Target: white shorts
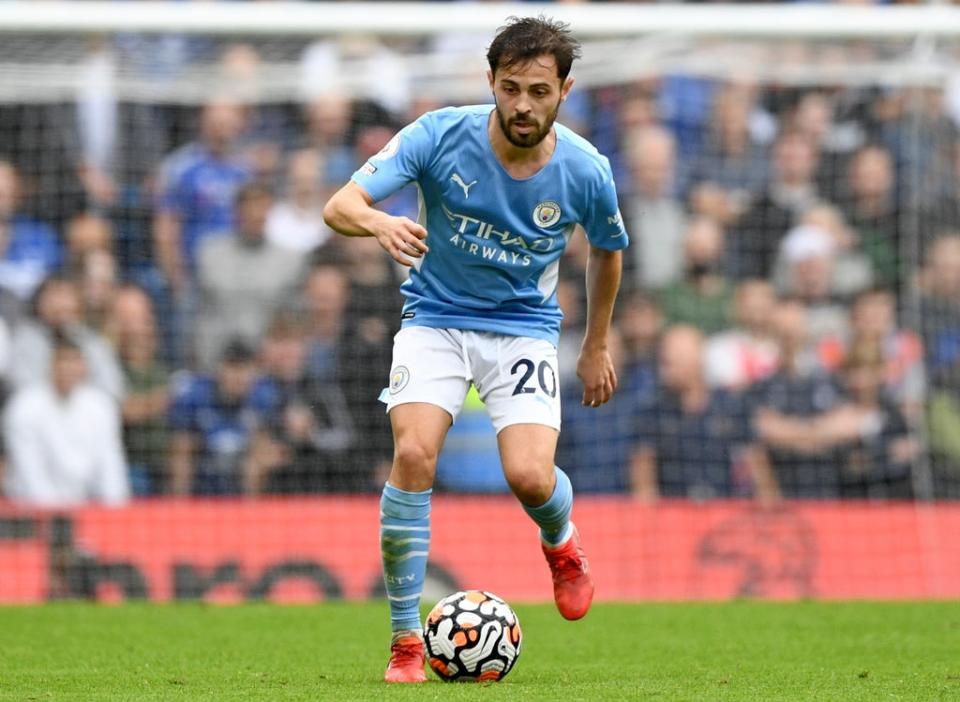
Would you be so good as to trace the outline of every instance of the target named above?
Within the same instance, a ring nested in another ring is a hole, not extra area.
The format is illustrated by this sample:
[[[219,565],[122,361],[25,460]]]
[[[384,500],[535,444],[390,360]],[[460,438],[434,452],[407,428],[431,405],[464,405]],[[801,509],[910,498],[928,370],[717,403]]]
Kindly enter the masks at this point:
[[[560,430],[561,410],[556,348],[546,340],[474,331],[413,326],[401,329],[394,338],[392,369],[388,386],[381,395],[388,412],[397,405],[418,402],[433,404],[447,411],[455,422],[471,383],[475,385],[497,432],[510,425],[523,423],[540,424]]]

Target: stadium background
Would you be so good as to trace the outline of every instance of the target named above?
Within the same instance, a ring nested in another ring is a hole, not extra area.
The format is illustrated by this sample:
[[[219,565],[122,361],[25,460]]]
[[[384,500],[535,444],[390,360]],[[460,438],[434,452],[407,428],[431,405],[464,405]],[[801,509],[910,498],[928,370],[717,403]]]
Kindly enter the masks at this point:
[[[386,383],[403,273],[369,240],[338,239],[321,224],[323,200],[403,125],[435,106],[486,101],[483,53],[492,30],[508,14],[541,7],[438,3],[401,9],[317,3],[280,16],[273,3],[138,5],[4,3],[0,31],[0,378],[4,389],[3,500],[0,504],[0,600],[105,599],[305,600],[378,596],[375,502],[390,452],[389,428],[376,396]],[[599,3],[554,7],[584,35],[585,55],[560,118],[611,157],[631,241],[612,343],[622,383],[615,400],[599,411],[580,409],[574,367],[583,320],[583,246],[571,245],[558,290],[566,316],[561,351],[564,428],[558,460],[579,490],[576,512],[604,599],[957,597],[960,593],[960,507],[960,207],[960,93],[951,15],[921,14],[891,30],[882,11],[808,7],[668,8]],[[544,600],[550,596],[531,526],[503,489],[490,425],[475,399],[452,430],[440,462],[431,579],[438,595],[454,586],[483,586],[511,599]],[[62,338],[81,349],[91,387],[73,413],[49,403],[50,357]],[[405,190],[383,206],[413,217],[416,196]]]

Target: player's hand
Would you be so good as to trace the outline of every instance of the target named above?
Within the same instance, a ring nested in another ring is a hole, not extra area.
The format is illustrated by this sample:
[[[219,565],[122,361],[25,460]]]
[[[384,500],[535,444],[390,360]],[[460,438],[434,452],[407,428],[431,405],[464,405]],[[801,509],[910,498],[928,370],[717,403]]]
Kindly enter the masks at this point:
[[[406,217],[398,217],[385,215],[373,233],[383,249],[389,253],[394,260],[405,266],[412,266],[412,258],[420,258],[429,250],[424,240],[427,235],[426,228]]]
[[[577,365],[577,374],[583,383],[584,389],[582,404],[586,406],[599,407],[610,399],[617,386],[617,378],[613,363],[606,346],[584,345],[581,350]]]

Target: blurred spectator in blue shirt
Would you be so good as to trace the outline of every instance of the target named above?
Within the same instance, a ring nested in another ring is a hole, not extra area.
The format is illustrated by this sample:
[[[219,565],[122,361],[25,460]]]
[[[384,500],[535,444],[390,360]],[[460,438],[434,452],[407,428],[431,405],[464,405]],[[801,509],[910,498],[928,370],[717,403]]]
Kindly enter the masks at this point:
[[[676,135],[681,160],[686,161],[694,156],[701,147],[706,131],[705,126],[710,122],[712,101],[718,85],[713,80],[696,76],[680,74],[664,75],[660,85],[658,110],[664,122]]]
[[[205,104],[200,117],[200,132],[198,140],[183,146],[168,157],[160,167],[159,196],[154,224],[156,258],[168,284],[177,293],[183,293],[192,279],[200,244],[207,238],[228,234],[234,227],[234,204],[237,191],[250,177],[249,168],[235,156],[235,147],[244,127],[243,111],[238,104],[224,100],[215,100]]]
[[[22,303],[26,302],[45,278],[59,269],[63,262],[63,251],[56,234],[50,226],[18,213],[18,179],[16,171],[11,163],[0,160],[0,286]]]
[[[227,346],[222,355],[216,375],[198,375],[186,378],[174,391],[169,417],[170,434],[170,473],[173,493],[177,495],[217,495],[256,494],[258,477],[263,472],[251,450],[253,435],[264,424],[266,415],[270,408],[270,396],[255,382],[257,371],[254,352],[247,344],[239,340]]]

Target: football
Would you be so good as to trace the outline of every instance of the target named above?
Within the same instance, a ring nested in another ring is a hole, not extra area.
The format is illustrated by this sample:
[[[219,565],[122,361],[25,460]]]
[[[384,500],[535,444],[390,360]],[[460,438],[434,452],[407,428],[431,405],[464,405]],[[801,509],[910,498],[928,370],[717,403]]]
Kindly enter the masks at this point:
[[[455,593],[440,600],[427,616],[423,632],[428,663],[433,671],[445,681],[500,681],[510,672],[520,654],[522,634],[519,621],[513,610],[504,600],[489,592],[470,590]]]

